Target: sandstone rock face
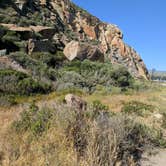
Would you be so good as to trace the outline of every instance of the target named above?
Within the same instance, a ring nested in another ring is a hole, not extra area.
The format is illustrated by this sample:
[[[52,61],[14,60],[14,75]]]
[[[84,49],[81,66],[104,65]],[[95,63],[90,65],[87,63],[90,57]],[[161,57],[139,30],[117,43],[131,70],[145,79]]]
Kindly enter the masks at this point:
[[[64,49],[64,55],[71,61],[77,58],[77,59],[82,60],[87,59],[95,61],[95,60],[104,61],[104,56],[97,46],[94,46],[83,43],[76,41],[70,41],[72,42],[68,43]]]
[[[79,97],[75,95],[71,94],[68,94],[65,96],[65,100],[68,106],[71,107],[75,108],[79,110],[86,110],[87,103]]]
[[[134,49],[127,45],[123,42],[123,35],[122,33],[117,26],[103,23],[99,23],[99,24],[95,26],[93,25],[89,25],[90,23],[85,19],[80,19],[77,20],[77,17],[74,19],[81,22],[76,24],[80,24],[85,34],[85,35],[89,37],[89,39],[95,39],[100,41],[100,46],[99,46],[104,54],[108,53],[107,54],[110,59],[111,62],[114,63],[121,64],[128,68],[128,69],[134,77],[148,79],[150,78],[147,70],[145,65],[139,55]]]
[[[114,63],[121,64],[128,68],[128,69],[134,77],[141,78],[150,79],[148,72],[144,63],[137,52],[134,49],[123,42],[123,35],[120,29],[116,25],[105,23],[101,21],[84,10],[80,8],[71,2],[71,0],[48,0],[50,1],[42,0],[18,0],[17,5],[24,5],[22,10],[27,12],[30,10],[31,14],[36,12],[40,12],[44,23],[51,23],[52,27],[41,26],[19,27],[8,26],[9,30],[14,30],[25,35],[27,40],[31,39],[32,32],[40,33],[43,37],[43,39],[50,39],[57,34],[61,34],[60,36],[59,43],[63,43],[63,47],[65,47],[64,53],[69,60],[75,59],[76,57],[81,60],[87,58],[93,60],[100,59],[97,55],[101,54],[103,60],[103,54],[107,56],[113,64]],[[79,43],[74,42],[70,43],[73,39],[79,42]],[[65,31],[67,28],[71,33],[66,33]],[[92,42],[96,42],[97,40],[97,45],[92,44]],[[89,43],[87,44],[81,44],[83,43]]]
[[[85,11],[79,8],[71,2],[68,0],[54,0],[56,1],[52,1],[52,2],[54,9],[56,9],[58,5],[58,12],[61,16],[62,19],[69,27],[71,29],[79,35],[80,29],[84,35],[85,36],[90,40],[98,40],[100,43],[99,48],[101,49],[102,53],[107,54],[110,59],[111,63],[117,63],[126,66],[133,76],[140,78],[150,79],[148,72],[144,63],[137,52],[132,48],[123,42],[123,35],[120,29],[115,25],[102,22],[97,18],[91,15]]]
[[[2,26],[6,28],[11,31],[17,32],[18,33],[26,40],[33,37],[34,33],[39,33],[43,39],[51,39],[55,33],[56,32],[55,28],[51,27],[43,26],[34,26],[24,27],[18,26],[15,24],[0,24]]]

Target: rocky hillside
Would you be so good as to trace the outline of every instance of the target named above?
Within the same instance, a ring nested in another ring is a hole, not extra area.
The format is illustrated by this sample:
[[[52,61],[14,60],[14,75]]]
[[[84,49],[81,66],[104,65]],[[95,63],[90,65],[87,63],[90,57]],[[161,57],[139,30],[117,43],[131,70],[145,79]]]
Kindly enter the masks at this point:
[[[49,52],[54,53],[58,50],[62,50],[69,61],[76,59],[84,60],[85,59],[105,61],[106,60],[110,60],[114,64],[120,64],[128,68],[129,72],[135,77],[140,78],[149,79],[149,75],[145,65],[142,59],[134,49],[123,42],[123,34],[117,26],[110,24],[105,23],[101,21],[97,18],[91,15],[87,12],[74,4],[69,0],[8,0],[6,1],[2,0],[0,3],[0,14],[1,26],[0,35],[3,40],[0,40],[0,50],[7,50],[7,54],[8,53],[14,52],[22,50],[30,55],[34,52]],[[4,37],[4,32],[7,28],[7,36]],[[10,36],[14,36],[13,38]],[[12,42],[8,40],[12,40]]]

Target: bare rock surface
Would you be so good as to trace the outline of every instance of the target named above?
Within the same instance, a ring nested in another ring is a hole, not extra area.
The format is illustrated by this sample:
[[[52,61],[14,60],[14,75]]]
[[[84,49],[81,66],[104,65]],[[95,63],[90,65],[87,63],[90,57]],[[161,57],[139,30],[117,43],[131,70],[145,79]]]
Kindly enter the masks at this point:
[[[64,50],[64,55],[71,61],[75,59],[76,58],[80,60],[88,59],[91,60],[95,60],[104,61],[104,56],[103,54],[97,46],[93,46],[85,43],[81,43],[77,41],[71,41],[71,42],[67,44]]]
[[[75,109],[81,110],[85,110],[86,108],[87,103],[82,99],[78,96],[71,94],[67,94],[65,97],[66,104],[70,107],[77,108]]]

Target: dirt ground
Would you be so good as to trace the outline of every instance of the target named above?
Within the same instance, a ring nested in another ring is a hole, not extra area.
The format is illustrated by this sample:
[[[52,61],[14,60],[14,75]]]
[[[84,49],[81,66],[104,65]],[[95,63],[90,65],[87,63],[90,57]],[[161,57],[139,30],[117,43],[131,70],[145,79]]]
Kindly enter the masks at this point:
[[[166,150],[160,150],[156,152],[156,154],[150,156],[145,154],[145,157],[144,155],[143,159],[141,163],[141,166],[166,166]]]

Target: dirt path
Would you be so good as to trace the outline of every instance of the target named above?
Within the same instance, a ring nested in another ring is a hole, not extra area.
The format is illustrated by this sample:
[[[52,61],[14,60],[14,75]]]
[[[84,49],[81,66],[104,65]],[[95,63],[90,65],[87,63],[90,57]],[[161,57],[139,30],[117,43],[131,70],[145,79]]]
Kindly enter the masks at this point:
[[[160,150],[155,154],[151,156],[147,156],[145,155],[144,159],[142,161],[141,166],[166,166],[166,149],[164,150]]]

